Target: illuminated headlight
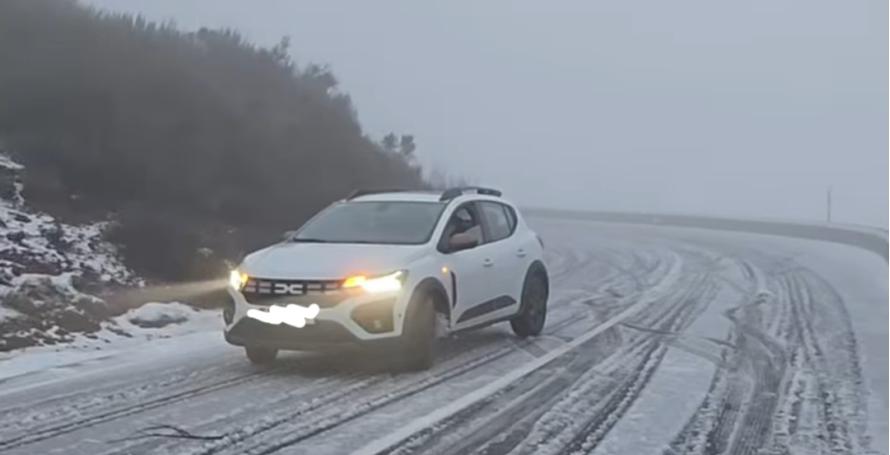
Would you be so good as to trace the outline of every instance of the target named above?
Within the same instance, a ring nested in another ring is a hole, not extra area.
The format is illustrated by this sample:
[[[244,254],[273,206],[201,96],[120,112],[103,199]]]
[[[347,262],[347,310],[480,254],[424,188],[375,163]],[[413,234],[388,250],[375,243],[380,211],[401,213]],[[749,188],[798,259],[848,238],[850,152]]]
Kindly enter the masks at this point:
[[[360,288],[369,293],[376,293],[397,291],[401,290],[403,284],[407,275],[405,271],[399,271],[385,275],[374,277],[367,277],[363,275],[352,276],[343,281],[342,288],[349,289]]]
[[[236,269],[231,271],[229,277],[229,285],[234,289],[240,291],[248,281],[248,275]]]

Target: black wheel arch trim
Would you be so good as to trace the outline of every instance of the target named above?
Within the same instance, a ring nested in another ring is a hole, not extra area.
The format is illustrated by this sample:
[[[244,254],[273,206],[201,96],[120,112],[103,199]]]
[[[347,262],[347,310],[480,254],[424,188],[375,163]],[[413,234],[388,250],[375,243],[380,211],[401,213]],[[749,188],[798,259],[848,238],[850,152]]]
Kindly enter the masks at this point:
[[[445,314],[451,320],[451,307],[446,289],[440,281],[432,277],[427,277],[419,282],[412,293],[412,302],[419,293],[429,293],[434,295],[434,307],[437,312]]]
[[[527,275],[533,271],[539,271],[543,274],[544,278],[547,283],[549,289],[549,275],[546,267],[542,261],[536,258],[529,266],[527,273]]]

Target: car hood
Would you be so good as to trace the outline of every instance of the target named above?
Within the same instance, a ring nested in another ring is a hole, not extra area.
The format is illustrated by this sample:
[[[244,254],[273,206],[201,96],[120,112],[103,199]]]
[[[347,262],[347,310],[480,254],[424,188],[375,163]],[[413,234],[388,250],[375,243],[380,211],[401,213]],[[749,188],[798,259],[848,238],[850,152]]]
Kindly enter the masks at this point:
[[[277,279],[297,279],[318,280],[339,279],[358,274],[373,275],[387,273],[405,268],[409,263],[423,254],[423,246],[409,245],[352,244],[320,243],[292,243],[277,244],[252,253],[245,258],[241,266],[242,272],[254,277]]]

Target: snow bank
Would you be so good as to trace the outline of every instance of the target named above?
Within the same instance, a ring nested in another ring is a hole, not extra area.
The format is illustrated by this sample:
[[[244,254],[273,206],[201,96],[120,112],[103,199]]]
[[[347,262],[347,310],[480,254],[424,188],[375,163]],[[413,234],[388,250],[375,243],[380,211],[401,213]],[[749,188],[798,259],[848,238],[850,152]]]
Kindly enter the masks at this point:
[[[181,324],[186,322],[197,313],[197,310],[181,303],[175,302],[169,303],[151,302],[143,305],[137,309],[131,310],[119,319],[124,319],[132,324],[142,328],[161,328],[173,324]]]
[[[24,169],[24,166],[14,161],[9,157],[3,154],[0,154],[0,168],[8,169],[14,171],[18,171]]]
[[[78,375],[102,374],[103,369],[136,368],[147,362],[159,362],[180,358],[169,354],[174,351],[180,356],[184,349],[201,349],[209,347],[217,351],[231,348],[219,341],[222,328],[222,319],[219,311],[197,310],[180,303],[154,303],[146,304],[146,310],[135,309],[101,323],[102,328],[94,333],[73,335],[73,340],[62,344],[33,346],[11,352],[0,352],[0,380],[4,385],[2,393],[9,393],[39,385],[48,381],[68,379]],[[130,317],[155,316],[151,313],[186,316],[187,320],[181,323],[152,328],[144,328],[130,322]]]

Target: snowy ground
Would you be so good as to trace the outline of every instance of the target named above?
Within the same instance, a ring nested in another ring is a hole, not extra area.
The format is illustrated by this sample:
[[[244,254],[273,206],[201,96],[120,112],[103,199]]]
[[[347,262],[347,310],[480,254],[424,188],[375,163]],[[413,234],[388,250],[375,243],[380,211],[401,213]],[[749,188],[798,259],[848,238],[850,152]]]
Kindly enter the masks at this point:
[[[0,453],[135,453],[484,453],[711,454],[722,453],[887,453],[887,263],[871,252],[819,242],[691,229],[618,225],[534,219],[547,244],[554,288],[545,336],[521,342],[503,324],[447,340],[439,363],[429,372],[394,375],[380,369],[378,360],[359,352],[335,354],[287,354],[271,369],[252,368],[239,349],[223,344],[218,315],[171,307],[147,306],[144,319],[157,320],[162,307],[188,321],[157,328],[132,326],[132,313],[116,320],[138,336],[129,338],[102,331],[104,338],[68,348],[33,348],[0,361]]]
[[[29,388],[38,383],[57,379],[68,380],[71,373],[90,372],[95,369],[110,366],[117,369],[121,360],[130,357],[139,359],[150,352],[158,352],[164,357],[190,336],[204,337],[211,333],[217,335],[221,318],[217,311],[202,311],[180,303],[151,302],[103,323],[102,329],[88,336],[79,335],[71,342],[58,345],[32,347],[10,352],[0,352],[0,394],[22,386]]]

